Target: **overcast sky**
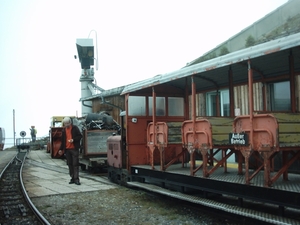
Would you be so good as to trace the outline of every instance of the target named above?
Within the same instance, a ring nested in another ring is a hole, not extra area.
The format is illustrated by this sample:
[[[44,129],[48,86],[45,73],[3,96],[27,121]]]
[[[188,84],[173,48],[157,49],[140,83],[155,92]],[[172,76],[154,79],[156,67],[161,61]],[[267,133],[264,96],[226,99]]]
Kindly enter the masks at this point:
[[[109,1],[101,0],[87,0],[83,1],[73,0],[0,0],[0,85],[0,101],[1,109],[0,126],[6,130],[6,143],[13,143],[13,110],[15,110],[15,124],[16,138],[20,137],[20,131],[25,131],[30,138],[30,126],[35,125],[38,132],[36,136],[40,137],[48,135],[51,117],[57,115],[81,116],[80,89],[80,79],[81,70],[79,61],[74,59],[77,38],[93,38],[95,45],[97,36],[99,69],[94,71],[98,87],[106,89],[114,88],[179,69],[203,54],[255,22],[288,1],[286,0],[255,0],[251,1],[233,0],[122,0]]]

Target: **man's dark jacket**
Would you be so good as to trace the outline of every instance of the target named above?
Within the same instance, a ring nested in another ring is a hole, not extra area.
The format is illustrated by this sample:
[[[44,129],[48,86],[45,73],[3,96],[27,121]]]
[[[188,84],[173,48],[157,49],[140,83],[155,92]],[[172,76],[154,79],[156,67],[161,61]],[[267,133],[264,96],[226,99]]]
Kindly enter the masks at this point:
[[[76,150],[79,150],[80,148],[80,141],[82,137],[82,135],[78,127],[73,125],[72,124],[72,128],[71,132],[74,146]],[[66,144],[66,135],[65,128],[63,128],[62,133],[61,145],[60,149],[65,150]]]

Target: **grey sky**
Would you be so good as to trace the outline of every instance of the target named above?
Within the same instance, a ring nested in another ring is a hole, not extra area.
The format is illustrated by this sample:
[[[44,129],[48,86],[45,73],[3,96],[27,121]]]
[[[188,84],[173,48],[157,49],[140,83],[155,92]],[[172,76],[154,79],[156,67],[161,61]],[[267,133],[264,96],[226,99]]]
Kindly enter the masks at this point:
[[[13,137],[13,110],[15,108],[16,138],[23,129],[29,134],[30,125],[36,125],[38,137],[47,135],[50,123],[50,117],[57,115],[81,116],[79,77],[81,73],[80,64],[74,57],[76,53],[76,38],[87,38],[91,30],[97,31],[99,69],[94,73],[98,86],[107,89],[124,85],[178,69],[211,49],[253,23],[286,2],[288,0],[255,0],[251,1],[231,0],[187,0],[150,0],[139,1],[135,0],[120,1],[89,0],[85,1],[31,0],[0,0],[0,27],[1,31],[0,40],[0,73],[1,95],[0,102],[1,108],[0,127],[5,127],[7,142],[13,142],[8,139]],[[91,38],[95,38],[95,33],[91,33]]]

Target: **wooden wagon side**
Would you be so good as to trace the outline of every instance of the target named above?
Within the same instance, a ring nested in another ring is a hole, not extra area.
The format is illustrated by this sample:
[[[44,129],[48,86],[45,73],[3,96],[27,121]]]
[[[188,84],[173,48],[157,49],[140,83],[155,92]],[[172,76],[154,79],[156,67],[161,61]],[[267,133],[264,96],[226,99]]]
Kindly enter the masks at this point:
[[[246,183],[249,184],[252,179],[262,170],[264,170],[264,186],[270,187],[282,174],[287,181],[288,169],[300,156],[300,125],[300,114],[278,113],[271,114],[257,114],[246,116],[238,116],[234,121],[233,130],[234,134],[244,134],[247,140],[242,144],[243,140],[237,140],[236,138],[234,145],[235,149],[241,152],[245,159],[245,175]],[[282,165],[271,177],[271,173],[274,170],[273,159],[278,154],[282,154]],[[249,160],[252,155],[259,161],[261,162],[250,176],[249,167]],[[240,159],[238,163],[241,163]]]
[[[159,156],[160,171],[164,171],[171,165],[176,162],[181,161],[182,165],[184,162],[184,152],[182,147],[181,132],[181,128],[182,122],[155,122],[157,123],[150,122],[147,127],[147,145],[149,150],[150,156],[150,164],[153,170],[154,169],[155,161],[155,152],[157,151],[159,152]]]
[[[207,177],[212,174],[215,170],[221,166],[223,166],[225,171],[227,171],[227,159],[234,153],[233,147],[229,142],[228,134],[232,131],[233,118],[229,117],[202,117],[195,120],[189,120],[184,122],[182,126],[182,135],[183,144],[190,154],[190,173],[193,177],[197,171],[202,168],[204,177]],[[195,158],[195,154],[202,154],[203,163],[196,167]],[[215,155],[220,151],[222,152],[222,156],[221,160],[216,160]],[[208,164],[211,167],[208,171]]]

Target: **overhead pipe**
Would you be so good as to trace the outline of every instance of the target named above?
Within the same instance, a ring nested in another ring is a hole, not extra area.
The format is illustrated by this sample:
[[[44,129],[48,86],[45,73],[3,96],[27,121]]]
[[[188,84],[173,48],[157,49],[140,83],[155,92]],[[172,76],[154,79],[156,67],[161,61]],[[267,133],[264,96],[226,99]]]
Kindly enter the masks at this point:
[[[124,111],[124,109],[119,106],[113,104],[106,101],[103,97],[102,95],[101,97],[102,103],[99,104],[104,104],[117,108],[121,110],[119,111]],[[87,107],[92,108],[92,106],[84,103],[86,102],[84,101],[94,101],[92,100],[82,100],[81,102],[83,106]]]
[[[96,90],[101,91],[99,92],[104,92],[105,90],[100,87],[99,87],[93,83],[91,82],[89,83],[87,84],[89,85],[87,85],[89,89],[92,94],[93,95],[94,95],[98,94]]]
[[[83,106],[87,107],[92,108],[92,106],[87,104],[85,104],[85,100],[83,100],[82,103]],[[86,100],[89,101],[93,101],[91,100]]]

